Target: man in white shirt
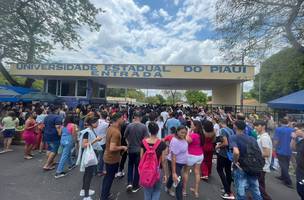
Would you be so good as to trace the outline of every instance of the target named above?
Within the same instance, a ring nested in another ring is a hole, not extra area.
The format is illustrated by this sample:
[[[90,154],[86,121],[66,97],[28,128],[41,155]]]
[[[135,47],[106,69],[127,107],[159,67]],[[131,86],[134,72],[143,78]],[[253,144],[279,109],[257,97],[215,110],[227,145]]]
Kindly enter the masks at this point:
[[[166,121],[169,117],[169,113],[164,109],[160,114],[163,118],[164,122],[166,122]]]
[[[103,137],[101,138],[103,139],[99,142],[98,142],[101,146],[103,150],[100,152],[98,152],[98,159],[97,172],[99,176],[101,176],[105,174],[104,167],[103,155],[105,150],[106,138],[107,131],[109,126],[109,122],[106,120],[108,115],[109,114],[105,111],[101,111],[100,115],[100,119],[98,121],[98,126],[94,130],[97,136]]]
[[[264,200],[271,200],[271,197],[267,194],[265,185],[265,177],[266,173],[270,172],[270,168],[272,157],[272,151],[273,147],[272,145],[272,141],[269,135],[266,131],[266,122],[262,120],[258,120],[254,123],[254,127],[258,134],[258,137],[257,142],[264,158],[265,160],[265,164],[263,168],[263,171],[260,176],[258,180],[259,180],[259,186],[260,192]]]

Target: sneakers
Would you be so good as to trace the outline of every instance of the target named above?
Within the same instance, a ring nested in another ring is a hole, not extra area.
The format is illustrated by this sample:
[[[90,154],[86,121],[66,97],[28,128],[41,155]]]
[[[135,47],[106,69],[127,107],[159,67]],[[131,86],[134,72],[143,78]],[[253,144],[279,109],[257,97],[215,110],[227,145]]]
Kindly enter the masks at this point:
[[[225,193],[221,196],[223,199],[234,200],[235,199],[234,195],[231,193],[229,194]]]
[[[140,186],[137,187],[132,189],[133,194],[134,193],[138,192],[141,188]]]
[[[74,163],[72,166],[68,167],[68,171],[70,171],[74,169],[75,167],[76,169],[76,165]]]
[[[64,172],[60,172],[62,173],[56,173],[55,175],[55,179],[56,179],[66,176],[66,173]]]
[[[84,197],[83,200],[93,200],[90,196],[88,197]]]
[[[85,196],[85,192],[83,188],[80,192],[80,196],[83,197]],[[89,192],[89,196],[91,196],[95,194],[95,191],[90,189]]]
[[[175,197],[175,192],[170,189],[169,190],[166,186],[165,188],[165,192],[168,193],[169,196],[174,197]]]
[[[131,192],[133,187],[130,183],[129,186],[128,184],[126,188],[127,192]]]
[[[115,178],[121,178],[125,176],[125,173],[123,172],[119,172],[115,174]]]

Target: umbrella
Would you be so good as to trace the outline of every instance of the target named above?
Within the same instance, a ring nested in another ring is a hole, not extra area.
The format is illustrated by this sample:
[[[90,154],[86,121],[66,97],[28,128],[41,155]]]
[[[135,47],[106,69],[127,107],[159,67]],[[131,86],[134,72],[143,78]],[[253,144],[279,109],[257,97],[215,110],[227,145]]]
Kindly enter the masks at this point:
[[[27,102],[36,101],[52,103],[62,103],[64,101],[63,99],[56,96],[52,94],[44,92],[31,92],[17,97],[21,99],[21,101]]]

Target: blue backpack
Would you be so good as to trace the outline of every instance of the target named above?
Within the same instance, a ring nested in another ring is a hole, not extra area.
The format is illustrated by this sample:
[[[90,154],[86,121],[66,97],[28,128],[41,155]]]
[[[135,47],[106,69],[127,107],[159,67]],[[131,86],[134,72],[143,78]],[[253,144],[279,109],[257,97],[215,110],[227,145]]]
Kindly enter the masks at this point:
[[[234,133],[235,132],[231,129],[227,127],[225,128],[223,128],[223,129],[228,137],[227,136],[228,144],[227,157],[231,162],[233,159],[233,152],[231,147],[230,146],[231,142],[229,141],[231,141],[231,137],[236,134]]]
[[[63,127],[62,130],[61,139],[61,143],[62,145],[66,145],[72,142],[73,140],[71,132],[70,134],[67,128],[65,127]]]

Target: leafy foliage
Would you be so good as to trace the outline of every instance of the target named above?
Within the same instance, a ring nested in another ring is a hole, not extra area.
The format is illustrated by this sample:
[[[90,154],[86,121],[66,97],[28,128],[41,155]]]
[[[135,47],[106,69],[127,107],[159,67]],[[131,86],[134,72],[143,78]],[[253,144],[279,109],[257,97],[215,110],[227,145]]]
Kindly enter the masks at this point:
[[[207,94],[203,93],[202,91],[196,90],[188,90],[185,92],[185,96],[187,100],[187,101],[189,104],[194,106],[197,105],[205,105],[207,103],[208,97],[207,99]]]
[[[127,97],[136,99],[138,101],[143,102],[145,99],[145,93],[140,90],[132,89],[116,88],[107,88],[107,96],[118,97],[123,97],[127,96]]]
[[[231,59],[231,53],[234,53],[234,58],[240,60],[243,52],[247,56],[258,57],[263,55],[266,49],[268,49],[276,45],[280,45],[288,43],[300,52],[304,53],[304,4],[304,0],[278,0],[274,1],[268,0],[218,0],[216,6],[216,14],[217,30],[220,36],[224,39],[224,43],[222,45],[222,49]],[[233,51],[240,48],[242,53]]]
[[[75,49],[73,45],[76,44],[79,48],[81,39],[79,32],[79,28],[85,26],[92,31],[98,31],[101,25],[96,22],[96,16],[101,10],[96,8],[89,0],[2,0],[0,6],[0,46],[4,47],[4,53],[0,59],[6,59],[17,62],[25,62],[29,63],[45,61],[46,56],[51,54],[57,44],[58,45],[64,48]],[[1,71],[11,84],[16,85],[19,83],[9,78],[9,74],[5,72],[3,65],[0,65]],[[32,81],[25,82],[26,86],[31,86]]]
[[[149,96],[145,98],[145,102],[149,104],[156,105],[160,104],[162,105],[166,103],[166,100],[162,95],[158,94],[154,96]]]
[[[42,80],[37,80],[33,83],[32,87],[39,90],[43,90],[44,85],[44,81]],[[9,85],[9,83],[4,77],[1,73],[0,75],[0,85]],[[25,78],[23,77],[13,76],[13,77],[16,81],[20,83],[25,82]]]
[[[163,90],[163,92],[164,94],[167,99],[167,103],[173,105],[174,105],[179,101],[181,101],[183,94],[180,92],[176,90]]]
[[[272,56],[268,59],[262,64],[260,72],[255,78],[254,85],[254,89],[250,92],[252,92],[254,97],[258,99],[259,87],[259,81],[261,81],[261,101],[266,102],[280,97],[302,89],[304,89],[304,54],[300,53],[296,50],[292,48],[288,48],[290,49],[285,49],[276,54]]]
[[[149,96],[145,98],[145,102],[149,104],[154,105],[160,104],[159,99],[155,96]]]
[[[166,102],[166,100],[162,95],[158,94],[156,96],[158,100],[158,103],[161,104],[165,104]]]

